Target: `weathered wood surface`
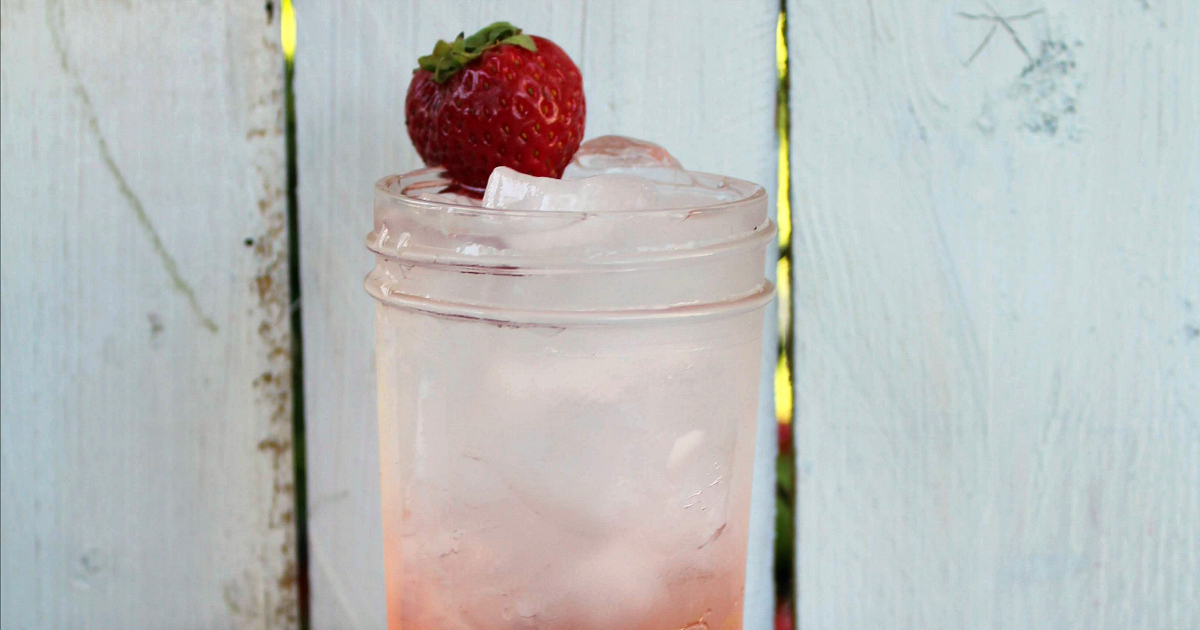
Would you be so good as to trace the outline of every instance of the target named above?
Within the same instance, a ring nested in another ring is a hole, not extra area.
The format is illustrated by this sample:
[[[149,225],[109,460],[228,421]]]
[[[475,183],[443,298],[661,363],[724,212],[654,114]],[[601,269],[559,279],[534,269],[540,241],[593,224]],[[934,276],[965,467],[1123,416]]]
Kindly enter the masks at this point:
[[[1200,628],[1200,103],[1200,4],[1187,0],[875,2],[790,2],[795,240],[799,618],[800,628]],[[1006,21],[986,19],[992,5]]]
[[[375,416],[372,303],[362,289],[362,279],[373,263],[362,242],[371,225],[372,187],[377,178],[420,166],[403,129],[403,99],[416,58],[431,49],[434,42],[502,18],[557,41],[582,68],[588,100],[588,136],[616,133],[649,139],[667,146],[690,168],[731,174],[775,188],[774,90],[774,30],[778,4],[768,0],[733,2],[588,2],[510,1],[481,4],[464,0],[405,3],[361,0],[347,3],[298,2],[296,9],[299,28],[296,64],[307,433],[313,628],[379,628],[385,623]],[[762,449],[756,480],[758,490],[747,600],[748,628],[769,628],[773,593],[770,578],[773,496],[773,417],[769,390],[763,398]]]
[[[259,2],[98,3],[6,0],[0,6],[0,100],[2,319],[0,494],[3,502],[0,624],[4,629],[209,628],[288,628],[297,625],[291,459],[290,338],[288,330],[283,75],[276,14]]]

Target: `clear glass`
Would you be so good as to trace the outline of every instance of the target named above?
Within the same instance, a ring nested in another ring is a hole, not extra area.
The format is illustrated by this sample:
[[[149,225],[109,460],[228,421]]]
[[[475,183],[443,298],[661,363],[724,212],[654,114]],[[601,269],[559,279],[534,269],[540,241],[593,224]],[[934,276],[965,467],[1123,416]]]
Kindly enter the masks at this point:
[[[414,200],[413,192],[445,186],[441,173],[428,169],[381,180],[377,186],[375,229],[367,239],[378,260],[365,285],[377,299],[376,338],[383,517],[389,627],[393,630],[497,630],[519,629],[622,630],[740,629],[764,310],[775,290],[763,275],[766,249],[774,233],[762,188],[729,178],[721,180],[745,194],[743,200],[707,208],[593,213],[492,210]]]

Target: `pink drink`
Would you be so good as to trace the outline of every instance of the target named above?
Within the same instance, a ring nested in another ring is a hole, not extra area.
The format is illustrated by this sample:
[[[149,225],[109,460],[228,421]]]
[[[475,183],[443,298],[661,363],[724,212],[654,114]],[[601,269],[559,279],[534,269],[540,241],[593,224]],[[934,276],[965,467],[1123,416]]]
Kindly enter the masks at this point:
[[[709,178],[738,200],[702,208],[575,212],[480,209],[414,199],[415,194],[446,185],[436,170],[428,169],[378,182],[374,233],[368,239],[379,263],[365,284],[378,301],[376,323],[380,442],[389,626],[392,630],[493,630],[526,629],[621,630],[740,629],[764,307],[775,291],[763,275],[765,251],[774,233],[762,188],[727,178]]]

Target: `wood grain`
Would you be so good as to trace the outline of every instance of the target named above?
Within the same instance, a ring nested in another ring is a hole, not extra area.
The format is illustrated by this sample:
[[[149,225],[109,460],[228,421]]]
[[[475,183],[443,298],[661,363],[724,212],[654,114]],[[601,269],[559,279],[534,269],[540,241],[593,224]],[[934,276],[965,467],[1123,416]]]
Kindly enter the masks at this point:
[[[0,494],[3,498],[0,626],[7,628],[288,628],[297,624],[292,498],[290,344],[288,325],[282,60],[275,17],[259,2],[98,3],[6,0],[0,7],[2,203],[2,375],[0,379]]]
[[[509,1],[488,3],[486,12],[467,0],[404,3],[362,0],[345,3],[298,2],[296,10],[299,29],[296,65],[304,323],[310,530],[314,628],[373,628],[385,625],[375,415],[372,306],[360,282],[373,263],[362,243],[371,221],[373,183],[380,177],[420,166],[403,129],[403,99],[415,59],[437,41],[502,18],[557,41],[582,68],[588,100],[588,136],[616,133],[649,139],[667,146],[690,168],[729,174],[759,182],[773,192],[775,176],[774,95],[774,27],[778,4],[765,0],[730,2],[585,2]],[[770,577],[773,497],[773,409],[769,389],[764,392],[755,516],[747,595],[748,628],[769,626],[772,592]],[[767,355],[763,372],[769,375],[774,361]]]
[[[1200,5],[1189,1],[991,2],[1006,23],[991,19],[989,3],[965,1],[789,2],[792,79],[797,413],[799,618],[801,628],[1200,628],[1200,116],[1200,50],[1193,37],[1200,24]]]

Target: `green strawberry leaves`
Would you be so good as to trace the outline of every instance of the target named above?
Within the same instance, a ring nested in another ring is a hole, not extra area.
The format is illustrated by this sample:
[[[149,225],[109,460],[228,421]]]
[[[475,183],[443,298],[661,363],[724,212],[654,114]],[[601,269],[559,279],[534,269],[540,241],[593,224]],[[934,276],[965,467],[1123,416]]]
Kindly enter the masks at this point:
[[[467,37],[461,32],[452,43],[440,39],[430,55],[421,56],[418,60],[418,67],[433,73],[435,83],[443,84],[454,74],[489,49],[506,44],[512,44],[533,52],[537,51],[536,45],[530,36],[523,34],[521,29],[506,22],[496,22]]]

